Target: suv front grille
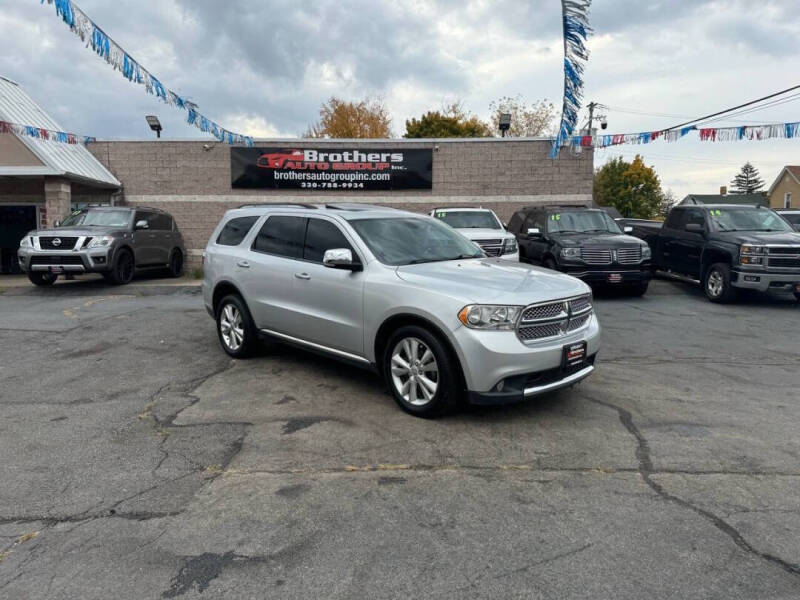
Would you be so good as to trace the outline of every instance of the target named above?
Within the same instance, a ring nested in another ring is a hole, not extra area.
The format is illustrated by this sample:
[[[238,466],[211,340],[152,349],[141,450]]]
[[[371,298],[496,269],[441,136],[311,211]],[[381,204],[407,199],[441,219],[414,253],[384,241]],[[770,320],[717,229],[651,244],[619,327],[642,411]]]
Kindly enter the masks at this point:
[[[77,255],[32,255],[30,265],[83,265],[81,257]]]
[[[607,265],[612,263],[612,251],[607,248],[601,248],[583,247],[581,250],[581,258],[586,264],[597,265]]]
[[[617,259],[618,264],[637,264],[641,262],[642,247],[639,245],[634,246],[627,246],[616,249]]]
[[[78,238],[76,237],[59,237],[61,236],[44,237],[40,236],[39,239],[40,248],[47,250],[47,249],[54,250],[71,250],[74,248]],[[54,240],[58,240],[58,244],[54,244]]]
[[[593,310],[590,295],[586,295],[557,301],[537,304],[525,307],[517,327],[517,334],[519,339],[523,341],[536,341],[554,338],[566,335],[582,328],[588,324]]]
[[[481,239],[477,240],[474,240],[474,243],[478,244],[481,248],[487,255],[492,256],[500,256],[502,253],[502,247],[503,243],[502,239]]]

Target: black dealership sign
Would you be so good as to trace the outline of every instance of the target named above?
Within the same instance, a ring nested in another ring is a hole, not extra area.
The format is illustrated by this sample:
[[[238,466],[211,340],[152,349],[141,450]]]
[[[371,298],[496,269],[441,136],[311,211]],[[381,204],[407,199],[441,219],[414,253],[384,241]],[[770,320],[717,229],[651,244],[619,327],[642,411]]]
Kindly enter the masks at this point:
[[[432,151],[416,149],[368,149],[349,147],[344,149],[268,147],[264,148],[232,147],[231,152],[232,188],[263,189],[299,189],[325,191],[333,191],[432,189]]]

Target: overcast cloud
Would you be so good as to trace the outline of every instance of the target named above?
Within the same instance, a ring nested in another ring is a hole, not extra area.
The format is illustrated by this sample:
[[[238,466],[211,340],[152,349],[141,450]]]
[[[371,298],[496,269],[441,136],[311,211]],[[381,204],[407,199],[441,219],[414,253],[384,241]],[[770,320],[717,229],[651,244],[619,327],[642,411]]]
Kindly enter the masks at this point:
[[[380,94],[392,112],[394,133],[402,135],[405,120],[458,99],[471,111],[487,118],[489,102],[502,96],[520,94],[529,101],[547,98],[560,105],[563,78],[560,4],[557,0],[371,1],[318,0],[313,2],[178,0],[100,2],[81,0],[80,7],[169,88],[198,103],[202,112],[230,130],[261,137],[299,135],[317,117],[320,104],[333,94],[350,100]],[[662,128],[794,85],[797,81],[799,14],[796,1],[595,0],[591,20],[595,30],[586,75],[586,99],[629,111],[608,111],[608,132],[633,132]],[[37,0],[0,0],[0,74],[20,83],[68,131],[109,139],[150,137],[143,115],[159,114],[166,138],[194,138],[207,136],[184,123],[185,113],[161,103],[124,79],[90,51],[56,17],[54,8]],[[688,192],[711,193],[728,183],[745,159],[755,163],[769,184],[783,164],[800,164],[800,140],[712,143],[684,140],[596,152],[596,167],[612,156],[642,154],[679,198]],[[800,120],[800,102],[794,101],[717,125]]]

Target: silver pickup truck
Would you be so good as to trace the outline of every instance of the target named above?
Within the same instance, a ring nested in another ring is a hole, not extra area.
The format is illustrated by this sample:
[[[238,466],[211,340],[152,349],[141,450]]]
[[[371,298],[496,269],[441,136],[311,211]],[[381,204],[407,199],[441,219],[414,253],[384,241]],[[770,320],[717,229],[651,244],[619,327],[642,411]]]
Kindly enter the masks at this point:
[[[75,211],[54,228],[30,231],[21,239],[18,255],[20,268],[27,273],[31,282],[40,286],[52,285],[61,274],[101,273],[109,283],[120,284],[130,283],[136,269],[166,268],[173,277],[182,275],[186,251],[181,234],[170,214],[157,209],[124,207],[91,207]]]

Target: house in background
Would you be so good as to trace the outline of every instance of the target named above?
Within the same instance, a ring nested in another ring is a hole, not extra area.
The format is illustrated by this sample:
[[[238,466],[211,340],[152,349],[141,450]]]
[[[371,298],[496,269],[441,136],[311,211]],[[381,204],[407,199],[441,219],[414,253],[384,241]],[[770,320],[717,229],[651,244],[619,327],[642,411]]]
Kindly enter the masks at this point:
[[[679,204],[686,205],[721,204],[732,204],[753,205],[768,206],[767,196],[763,192],[751,194],[727,194],[724,187],[720,190],[724,193],[718,194],[688,194]]]
[[[795,208],[800,208],[800,166],[787,166],[782,169],[773,183],[770,187],[768,193],[770,207],[774,209]]]

